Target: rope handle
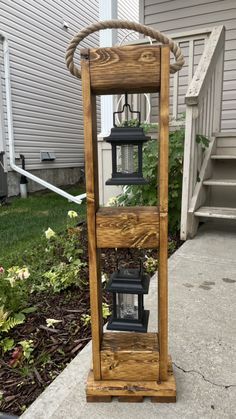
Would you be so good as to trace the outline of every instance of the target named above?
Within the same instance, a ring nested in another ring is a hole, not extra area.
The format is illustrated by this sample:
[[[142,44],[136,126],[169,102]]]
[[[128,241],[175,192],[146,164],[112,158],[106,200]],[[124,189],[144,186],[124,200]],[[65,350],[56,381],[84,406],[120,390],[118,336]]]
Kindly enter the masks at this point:
[[[105,29],[126,29],[135,31],[154,39],[162,43],[170,46],[170,49],[173,53],[175,57],[176,61],[170,65],[170,73],[174,73],[178,71],[183,67],[184,63],[184,58],[181,50],[177,43],[173,41],[173,40],[154,28],[131,21],[113,20],[108,20],[106,21],[96,22],[87,27],[83,29],[74,36],[70,42],[67,48],[66,55],[66,64],[68,68],[72,75],[76,76],[77,78],[81,78],[81,72],[79,68],[75,65],[74,60],[74,55],[77,47],[81,41],[89,35],[97,31]]]

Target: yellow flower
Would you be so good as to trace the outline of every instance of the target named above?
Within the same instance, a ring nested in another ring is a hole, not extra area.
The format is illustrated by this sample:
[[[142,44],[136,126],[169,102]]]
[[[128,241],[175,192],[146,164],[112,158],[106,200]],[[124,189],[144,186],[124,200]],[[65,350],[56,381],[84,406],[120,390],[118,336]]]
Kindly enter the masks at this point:
[[[49,239],[57,235],[56,234],[50,227],[45,231],[45,235],[47,239]]]
[[[68,214],[69,218],[74,218],[78,217],[78,213],[76,211],[72,210],[71,210],[67,212],[69,213]]]
[[[115,207],[118,206],[118,201],[117,197],[113,197],[109,198],[109,199],[107,203],[107,206],[111,207]]]
[[[16,281],[16,277],[8,277],[7,279],[10,283],[11,287],[14,287]]]
[[[54,325],[58,323],[62,322],[62,320],[58,320],[51,318],[47,318],[46,321],[47,327],[53,327],[54,329]]]
[[[30,275],[29,271],[27,267],[24,267],[20,269],[17,272],[17,277],[22,280],[25,279],[27,279]]]

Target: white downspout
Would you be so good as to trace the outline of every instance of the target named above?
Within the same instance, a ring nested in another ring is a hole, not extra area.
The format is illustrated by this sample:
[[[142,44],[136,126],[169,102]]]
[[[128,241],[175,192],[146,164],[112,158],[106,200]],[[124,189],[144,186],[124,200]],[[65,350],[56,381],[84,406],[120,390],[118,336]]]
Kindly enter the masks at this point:
[[[108,136],[113,125],[113,95],[101,95],[101,131],[100,136],[104,137]],[[99,19],[102,21],[114,19],[117,19],[117,0],[99,0]],[[110,47],[114,46],[117,42],[117,29],[110,29],[106,30],[99,31],[99,44],[100,48],[103,47]]]
[[[13,126],[12,107],[11,94],[10,71],[9,48],[8,39],[5,33],[1,32],[0,35],[3,39],[4,66],[5,72],[6,101],[7,120],[8,128],[9,154],[10,167],[15,171],[25,176],[35,182],[38,183],[44,187],[49,189],[58,194],[62,196],[70,201],[80,204],[82,199],[86,198],[86,193],[76,196],[74,196],[53,185],[46,181],[19,167],[15,163],[14,138]]]

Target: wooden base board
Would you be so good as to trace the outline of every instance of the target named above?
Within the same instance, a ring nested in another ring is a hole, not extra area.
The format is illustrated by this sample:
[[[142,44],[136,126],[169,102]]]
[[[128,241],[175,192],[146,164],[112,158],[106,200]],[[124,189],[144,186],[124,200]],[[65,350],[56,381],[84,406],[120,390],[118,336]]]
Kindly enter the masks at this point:
[[[113,397],[118,397],[118,402],[142,402],[145,397],[150,397],[152,402],[167,403],[176,402],[176,385],[175,378],[173,374],[172,365],[168,373],[168,377],[167,381],[160,382],[154,381],[141,381],[137,382],[131,381],[103,380],[95,381],[92,370],[89,373],[87,382],[86,391],[87,402],[111,402]]]
[[[105,403],[112,402],[112,396],[90,396],[86,395],[86,401],[89,403]],[[176,396],[151,396],[150,399],[152,403],[175,403],[176,401]],[[118,402],[133,403],[141,403],[145,400],[145,396],[123,396],[117,398]]]

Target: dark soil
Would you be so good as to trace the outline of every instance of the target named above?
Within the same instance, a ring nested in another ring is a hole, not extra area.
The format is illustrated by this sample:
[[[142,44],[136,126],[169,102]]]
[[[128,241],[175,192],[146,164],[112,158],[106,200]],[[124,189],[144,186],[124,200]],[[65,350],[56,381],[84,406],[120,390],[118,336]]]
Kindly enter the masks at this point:
[[[89,289],[70,288],[58,294],[43,293],[31,294],[30,306],[37,306],[37,311],[28,315],[24,324],[17,326],[7,336],[18,342],[24,340],[32,339],[34,348],[32,356],[28,361],[23,358],[21,345],[12,351],[7,353],[0,361],[0,384],[4,382],[2,400],[0,398],[0,411],[20,415],[61,372],[71,360],[75,357],[91,338],[91,332],[90,325],[85,325],[81,318],[81,314],[89,314]],[[113,249],[103,249],[101,255],[102,272],[110,274],[120,265],[126,265],[130,267],[139,267],[140,263],[144,261],[147,253],[156,259],[156,250],[121,249],[117,251]],[[84,251],[83,261],[87,261],[87,241],[86,226],[82,225],[82,247]],[[62,320],[50,328],[45,325],[48,318]],[[172,238],[171,254],[180,246],[180,241]],[[109,303],[110,297],[104,292],[104,300]],[[88,279],[88,268],[85,268],[84,274]]]

